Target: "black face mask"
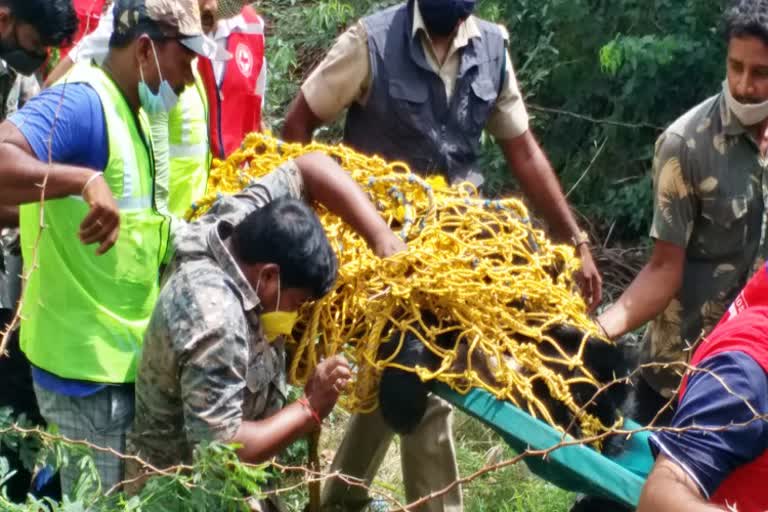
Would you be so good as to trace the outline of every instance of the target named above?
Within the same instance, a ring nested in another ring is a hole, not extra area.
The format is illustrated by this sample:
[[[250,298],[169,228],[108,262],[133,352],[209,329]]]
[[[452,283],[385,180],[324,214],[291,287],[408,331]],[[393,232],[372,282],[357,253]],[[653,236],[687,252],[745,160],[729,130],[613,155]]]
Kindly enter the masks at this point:
[[[18,42],[14,27],[14,42],[8,42],[0,41],[0,58],[5,61],[8,66],[18,73],[25,75],[31,75],[41,67],[48,56],[44,53],[36,53],[21,47]]]
[[[40,55],[32,53],[20,48],[11,50],[0,50],[0,56],[7,64],[11,68],[20,74],[25,75],[31,75],[37,71],[43,64],[48,56]]]
[[[419,0],[418,5],[428,31],[432,34],[439,36],[447,36],[451,35],[459,23],[469,17],[475,9],[476,0]]]

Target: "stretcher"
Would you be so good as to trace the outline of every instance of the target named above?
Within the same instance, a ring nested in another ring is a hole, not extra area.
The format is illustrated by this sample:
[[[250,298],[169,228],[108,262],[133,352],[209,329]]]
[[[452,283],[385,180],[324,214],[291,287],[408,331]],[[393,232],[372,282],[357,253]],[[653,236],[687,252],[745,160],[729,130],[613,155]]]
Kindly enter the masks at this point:
[[[532,473],[566,490],[612,499],[633,507],[637,505],[643,484],[653,464],[653,459],[648,443],[649,432],[637,432],[626,441],[624,451],[614,458],[610,458],[585,445],[571,445],[558,448],[550,452],[546,457],[531,456],[523,458]],[[498,433],[515,452],[521,453],[527,450],[544,450],[562,443],[564,438],[562,433],[508,402],[498,400],[487,391],[476,389],[465,395],[461,395],[442,383],[435,383],[434,392],[458,408],[486,424]],[[634,430],[641,427],[627,419],[623,427],[627,430]],[[565,436],[565,440],[574,440],[569,436]]]

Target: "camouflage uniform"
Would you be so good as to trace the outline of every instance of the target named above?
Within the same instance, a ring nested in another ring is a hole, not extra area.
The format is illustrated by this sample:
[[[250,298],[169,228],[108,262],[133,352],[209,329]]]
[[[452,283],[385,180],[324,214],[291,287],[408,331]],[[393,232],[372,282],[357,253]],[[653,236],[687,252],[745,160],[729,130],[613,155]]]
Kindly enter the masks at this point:
[[[654,160],[654,215],[651,236],[687,249],[681,289],[662,314],[649,325],[643,340],[642,363],[660,363],[688,361],[691,346],[714,327],[728,306],[760,263],[765,261],[765,199],[768,195],[766,168],[768,161],[760,157],[757,142],[726,107],[722,93],[707,100],[676,121],[658,140]],[[656,367],[643,369],[643,378],[659,393],[667,399],[673,395],[679,383],[682,366],[671,366],[667,368]]]
[[[258,320],[261,309],[256,291],[242,274],[228,247],[228,238],[234,227],[250,212],[279,197],[302,198],[302,183],[300,173],[293,162],[289,162],[262,179],[255,182],[239,195],[221,198],[205,216],[195,223],[181,227],[175,241],[176,255],[168,274],[146,334],[136,382],[136,409],[133,433],[129,435],[129,450],[160,468],[190,462],[195,445],[203,440],[231,441],[244,420],[258,420],[272,415],[283,407],[286,394],[285,350],[282,341],[267,343]],[[135,476],[135,468],[129,467],[127,478]]]

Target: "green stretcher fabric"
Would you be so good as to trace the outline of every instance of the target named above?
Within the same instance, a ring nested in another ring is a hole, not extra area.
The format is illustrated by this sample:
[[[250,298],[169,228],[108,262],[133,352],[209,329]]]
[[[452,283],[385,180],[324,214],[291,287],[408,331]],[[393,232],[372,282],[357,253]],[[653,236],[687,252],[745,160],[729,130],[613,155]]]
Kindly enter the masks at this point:
[[[637,505],[644,482],[654,462],[648,442],[649,432],[639,432],[626,441],[624,451],[617,457],[609,458],[586,446],[574,445],[559,448],[550,452],[546,459],[542,457],[526,457],[524,460],[534,474],[566,490],[613,499],[633,507]],[[465,395],[458,394],[443,383],[436,383],[434,390],[439,396],[493,428],[515,452],[521,453],[527,449],[543,450],[561,443],[563,439],[562,433],[508,402],[499,400],[486,391],[476,389]],[[628,419],[623,427],[628,430],[634,430],[641,427]],[[567,435],[568,440],[574,439]]]

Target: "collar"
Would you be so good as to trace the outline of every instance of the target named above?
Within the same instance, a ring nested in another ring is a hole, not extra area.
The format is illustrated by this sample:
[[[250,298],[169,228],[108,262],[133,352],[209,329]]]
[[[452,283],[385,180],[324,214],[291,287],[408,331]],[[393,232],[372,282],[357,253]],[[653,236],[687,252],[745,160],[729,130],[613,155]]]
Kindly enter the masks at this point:
[[[482,39],[482,34],[476,21],[474,15],[470,15],[459,27],[457,32],[453,39],[452,43],[455,48],[462,48],[468,45],[470,40],[474,38]],[[413,20],[412,37],[415,37],[421,30],[429,41],[429,35],[418,5],[418,0],[415,0],[413,6]]]
[[[221,268],[233,281],[236,287],[236,290],[242,301],[244,311],[249,312],[260,308],[260,302],[256,292],[243,274],[236,260],[229,250],[225,242],[231,235],[234,229],[233,225],[225,221],[218,221],[209,232],[208,237],[208,244],[212,255]]]
[[[219,20],[217,23],[216,28],[212,36],[214,40],[223,40],[228,38],[233,33],[237,31],[246,31],[248,25],[241,13],[233,17]]]
[[[744,134],[749,134],[748,130],[743,125],[730,110],[726,104],[724,92],[721,92],[718,99],[718,103],[723,130],[724,134],[731,136],[736,136]]]

